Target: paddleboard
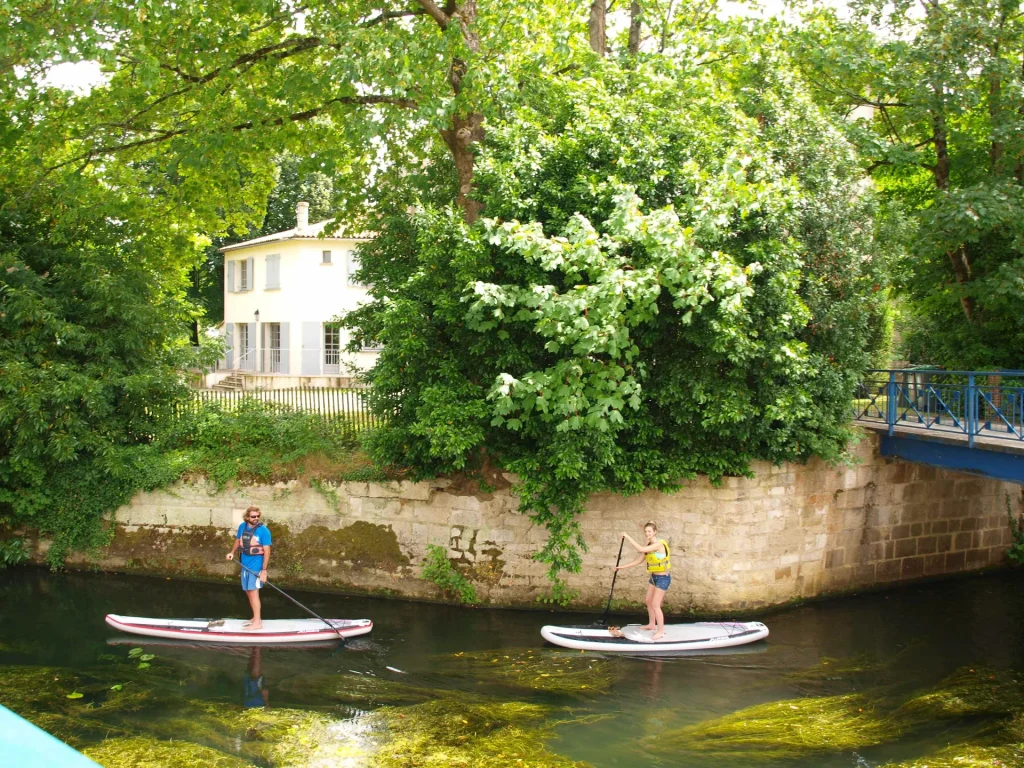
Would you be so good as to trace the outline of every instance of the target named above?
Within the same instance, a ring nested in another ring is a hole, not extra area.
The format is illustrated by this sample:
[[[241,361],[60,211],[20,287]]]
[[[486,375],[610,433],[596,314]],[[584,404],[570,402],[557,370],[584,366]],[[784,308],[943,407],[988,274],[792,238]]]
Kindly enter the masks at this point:
[[[125,616],[110,614],[105,619],[108,625],[127,633],[162,638],[184,639],[190,642],[258,644],[320,642],[339,638],[339,634],[345,638],[367,634],[372,631],[372,621],[365,619],[350,620],[328,619],[334,630],[318,619],[293,619],[263,620],[261,630],[244,630],[245,619],[165,619]]]
[[[699,622],[695,623],[665,625],[664,637],[656,641],[651,640],[654,630],[642,630],[638,624],[617,627],[599,628],[544,626],[541,630],[542,637],[552,644],[572,649],[619,653],[648,654],[652,653],[726,648],[755,642],[766,638],[769,633],[768,628],[760,622]]]

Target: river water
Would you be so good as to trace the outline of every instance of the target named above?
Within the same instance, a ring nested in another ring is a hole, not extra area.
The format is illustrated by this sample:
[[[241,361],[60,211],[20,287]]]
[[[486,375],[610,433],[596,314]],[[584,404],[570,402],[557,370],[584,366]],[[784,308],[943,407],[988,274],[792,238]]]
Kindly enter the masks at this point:
[[[197,759],[196,765],[581,765],[605,768],[682,765],[697,768],[947,765],[934,756],[951,755],[949,765],[1024,766],[1024,688],[1024,572],[1006,572],[800,605],[763,616],[772,633],[768,641],[733,652],[651,660],[572,653],[545,646],[537,631],[544,624],[580,624],[596,618],[540,611],[484,610],[318,593],[293,593],[322,616],[373,619],[374,632],[340,647],[250,650],[167,646],[118,635],[103,624],[104,613],[172,617],[245,616],[244,595],[234,586],[107,574],[59,573],[23,568],[0,572],[0,702],[110,765],[192,765],[151,751],[151,763],[130,755],[141,736],[214,750],[225,762]],[[292,738],[253,725],[231,739],[218,737],[220,715],[244,723],[266,692],[260,724],[280,713],[316,713],[339,758],[325,759],[293,748],[286,756],[274,739]],[[265,594],[264,618],[302,617],[302,611],[273,593]],[[373,757],[394,728],[408,743]],[[986,762],[953,761],[980,749]],[[101,749],[123,744],[122,763]],[[533,744],[540,752],[515,752],[517,743]]]

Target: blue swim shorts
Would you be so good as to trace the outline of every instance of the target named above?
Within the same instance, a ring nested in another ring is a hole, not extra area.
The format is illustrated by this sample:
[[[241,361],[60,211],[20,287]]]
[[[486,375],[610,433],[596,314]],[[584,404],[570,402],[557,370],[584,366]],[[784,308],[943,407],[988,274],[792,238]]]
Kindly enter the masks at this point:
[[[671,575],[666,573],[655,573],[650,575],[649,583],[655,586],[655,588],[663,591],[667,591],[671,582]]]
[[[241,584],[243,591],[259,590],[263,585],[256,574],[245,570],[241,571]]]

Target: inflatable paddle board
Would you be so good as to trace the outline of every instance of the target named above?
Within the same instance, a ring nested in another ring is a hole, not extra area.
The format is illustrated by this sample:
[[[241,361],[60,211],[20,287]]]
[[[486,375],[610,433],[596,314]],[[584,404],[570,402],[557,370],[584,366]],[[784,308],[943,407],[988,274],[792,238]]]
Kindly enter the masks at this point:
[[[351,637],[367,634],[372,631],[372,621],[365,619],[350,620],[328,619],[334,630],[318,619],[263,620],[261,630],[244,630],[245,619],[164,619],[124,616],[109,614],[105,619],[107,624],[124,632],[151,637],[181,639],[190,642],[254,644],[321,642]]]
[[[552,644],[572,649],[619,653],[645,654],[678,651],[688,651],[724,648],[752,643],[766,638],[769,633],[768,628],[760,622],[699,622],[694,623],[666,625],[664,636],[657,641],[651,640],[654,630],[643,630],[636,624],[619,627],[598,628],[545,626],[540,630],[543,638]]]

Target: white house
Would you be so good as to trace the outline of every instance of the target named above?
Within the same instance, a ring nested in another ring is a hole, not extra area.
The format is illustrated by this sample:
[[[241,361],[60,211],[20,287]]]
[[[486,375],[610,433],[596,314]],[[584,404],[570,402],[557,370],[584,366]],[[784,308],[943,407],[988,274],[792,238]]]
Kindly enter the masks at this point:
[[[297,203],[295,228],[220,248],[225,260],[224,334],[227,350],[220,369],[243,374],[245,388],[256,387],[276,388],[338,384],[351,375],[351,368],[366,369],[373,365],[377,352],[371,348],[352,354],[343,350],[348,341],[346,332],[331,322],[331,318],[366,301],[366,289],[351,278],[359,265],[354,254],[357,245],[372,238],[372,233],[340,233],[330,237],[319,236],[332,221],[308,224],[308,202]]]

